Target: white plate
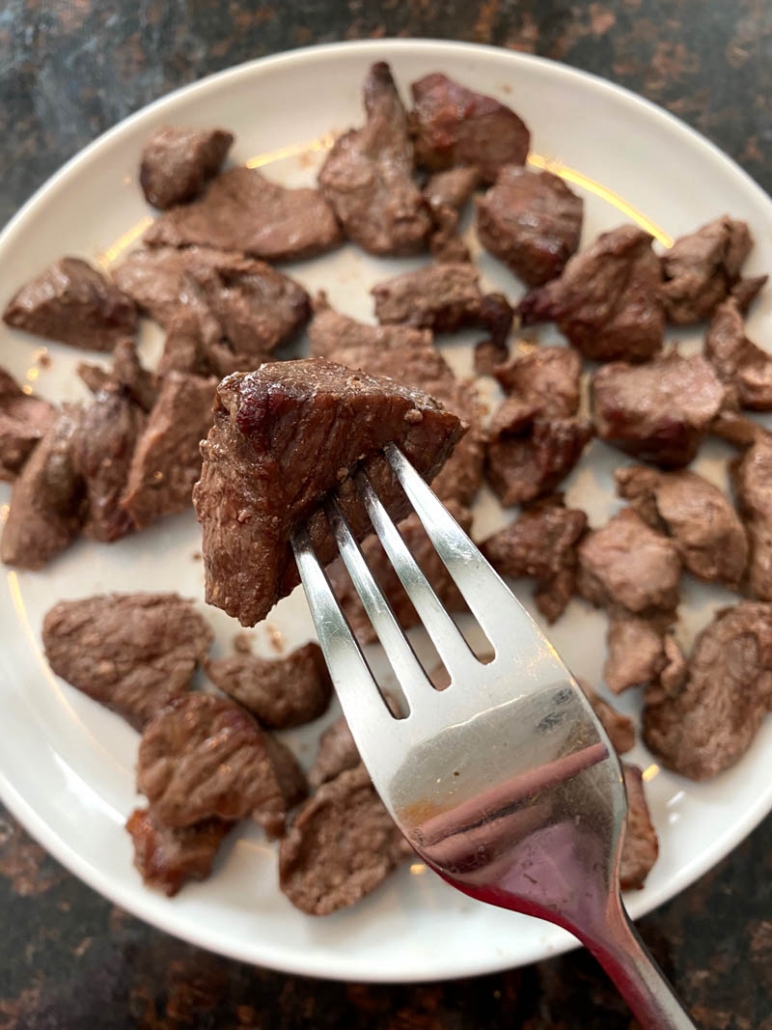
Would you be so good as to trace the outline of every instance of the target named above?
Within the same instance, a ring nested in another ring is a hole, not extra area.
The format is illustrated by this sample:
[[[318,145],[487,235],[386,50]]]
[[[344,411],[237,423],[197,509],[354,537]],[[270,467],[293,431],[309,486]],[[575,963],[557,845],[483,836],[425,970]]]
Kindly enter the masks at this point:
[[[569,947],[571,938],[550,926],[466,900],[420,866],[406,867],[365,902],[324,920],[305,917],[278,892],[275,850],[254,830],[228,845],[210,881],[187,887],[172,901],[144,888],[133,866],[124,820],[134,805],[133,771],[137,737],[122,721],[51,675],[39,651],[42,614],[57,600],[109,590],[170,589],[202,599],[199,532],[191,513],[114,546],[78,545],[40,574],[7,572],[0,594],[0,791],[5,802],[41,843],[78,876],[134,914],[178,936],[229,956],[280,969],[335,978],[404,981],[454,977],[532,962]],[[136,227],[150,215],[136,183],[139,151],[150,130],[162,123],[226,127],[236,132],[235,161],[264,157],[269,175],[289,184],[311,183],[328,134],[361,123],[361,84],[373,60],[388,59],[403,90],[420,75],[436,69],[512,104],[532,128],[534,152],[578,171],[586,201],[585,240],[641,212],[666,234],[678,235],[726,211],[751,223],[758,241],[749,266],[754,271],[772,269],[772,204],[747,176],[715,148],[662,111],[609,84],[547,61],[478,46],[413,41],[381,41],[314,48],[246,65],[181,90],[126,121],[83,152],[37,193],[0,238],[3,297],[64,252],[108,260],[136,237]],[[661,841],[661,857],[644,890],[627,898],[634,917],[647,912],[688,885],[734,847],[772,807],[772,719],[738,767],[709,784],[696,785],[658,770],[642,748],[633,757],[645,767],[648,792]],[[325,287],[337,308],[370,319],[369,284],[418,262],[377,261],[350,247],[290,270],[310,288]],[[46,397],[61,401],[85,395],[73,372],[83,353],[50,344],[51,367],[37,361],[35,340],[3,329],[0,335],[1,362]],[[604,617],[576,601],[550,635],[574,671],[599,684],[604,650]],[[569,500],[586,506],[595,525],[613,509],[608,474],[620,457],[598,443],[570,483]],[[729,595],[686,584],[682,631],[685,643]],[[289,646],[313,634],[304,599],[296,593],[270,617]],[[755,307],[750,334],[772,345],[769,290]],[[489,284],[516,297],[520,287],[492,259],[479,258]],[[237,626],[220,612],[208,609],[223,649]],[[289,736],[307,760],[312,755],[319,726]],[[475,517],[478,534],[496,523],[495,508],[484,499]],[[458,368],[470,368],[469,346],[441,343]],[[718,447],[704,460],[711,476],[721,476]],[[259,647],[271,654],[270,627],[255,631]],[[142,340],[146,356],[156,352],[159,340],[150,330]],[[625,696],[621,707],[634,711],[638,699]]]

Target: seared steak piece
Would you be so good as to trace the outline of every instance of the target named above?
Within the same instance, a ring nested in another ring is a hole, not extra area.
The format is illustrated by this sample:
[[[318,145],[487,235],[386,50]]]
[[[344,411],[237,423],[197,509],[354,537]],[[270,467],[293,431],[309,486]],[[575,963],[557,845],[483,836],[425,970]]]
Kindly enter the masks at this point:
[[[475,92],[439,73],[430,73],[411,85],[414,104],[410,117],[411,130],[414,136],[417,162],[433,172],[459,166],[477,166],[484,183],[492,183],[499,169],[505,165],[524,165],[530,145],[530,133],[526,125],[512,110],[493,98]]]
[[[511,269],[528,286],[539,286],[560,275],[569,259],[579,248],[583,216],[583,201],[557,176],[545,171],[529,171],[523,167],[509,166],[501,169],[494,184],[483,197],[477,200],[477,232],[482,245]]]
[[[574,347],[586,358],[599,361],[622,360],[633,362],[647,361],[660,352],[663,340],[664,318],[660,297],[661,275],[659,262],[651,247],[652,237],[634,225],[623,225],[617,229],[600,235],[595,242],[569,260],[561,276],[528,293],[519,304],[523,325],[553,320]]]
[[[490,537],[481,546],[482,553],[500,574],[512,577],[531,576],[537,580],[535,600],[539,610],[551,624],[563,614],[574,592],[577,562],[577,546],[587,527],[587,517],[582,510],[565,508],[562,495],[556,495],[535,503],[522,513],[519,518]]]
[[[267,748],[265,736],[252,716],[231,700],[202,693],[191,693],[168,704],[145,727],[139,749],[137,765],[137,789],[147,797],[155,817],[165,825],[174,828],[190,826],[210,818],[233,821],[250,816],[272,837],[281,836],[285,828],[287,804]]]
[[[342,715],[322,733],[319,742],[319,748],[313,765],[308,776],[309,784],[315,789],[327,782],[335,779],[341,772],[360,766],[361,758],[347,722]]]
[[[722,491],[699,475],[689,471],[663,473],[647,468],[631,466],[616,470],[615,477],[618,491],[653,528],[670,536],[674,542],[685,568],[698,578],[708,582],[723,582],[735,589],[742,580],[748,557],[748,542],[745,530],[735,510]]]
[[[388,65],[379,61],[371,67],[364,85],[364,103],[367,121],[363,128],[349,131],[337,139],[319,174],[318,180],[323,195],[332,207],[347,237],[369,252],[378,255],[406,255],[421,252],[425,247],[432,223],[413,177],[413,147],[408,134],[407,118]]]
[[[742,266],[754,243],[747,224],[724,215],[694,232],[676,240],[672,247],[663,254],[661,261],[663,276],[662,297],[668,321],[678,324],[690,324],[709,317],[739,279]]]
[[[146,200],[155,207],[163,210],[192,199],[200,193],[204,186],[219,170],[234,140],[232,133],[218,129],[200,130],[172,127],[161,127],[153,132],[142,150],[139,181]]]
[[[173,371],[205,377],[215,376],[219,380],[236,371],[253,371],[267,360],[274,360],[261,350],[248,354],[234,351],[228,341],[219,339],[220,328],[210,309],[201,300],[180,307],[168,324],[163,353],[158,364],[158,375],[162,377]],[[212,324],[216,327],[215,334],[210,333]]]
[[[319,645],[313,641],[282,658],[265,659],[249,653],[238,653],[232,656],[207,662],[207,672],[216,686],[248,709],[262,725],[275,729],[284,729],[306,724],[321,716],[328,708],[332,695],[332,683]]]
[[[96,395],[103,391],[123,391],[146,412],[150,411],[155,403],[158,393],[158,377],[141,365],[134,340],[122,339],[116,346],[113,353],[112,368],[106,371],[102,366],[81,362],[77,368],[77,374],[91,392]]]
[[[736,301],[739,309],[743,314],[746,313],[753,301],[767,283],[769,275],[761,275],[761,276],[739,279],[735,284],[730,291],[730,297]]]
[[[523,355],[514,355],[508,362],[495,366],[493,373],[505,392],[518,398],[526,403],[538,406],[541,415],[545,417],[564,418],[577,414],[580,402],[581,357],[574,351],[565,347],[535,347]]]
[[[263,736],[264,743],[288,812],[308,796],[309,790],[308,781],[304,772],[292,750],[280,740],[267,732]]]
[[[674,611],[677,605],[681,563],[677,548],[672,540],[656,532],[631,508],[626,508],[610,519],[606,525],[587,534],[579,544],[578,553],[579,563],[578,588],[581,595],[597,606],[619,605],[636,614]]]
[[[624,452],[667,468],[678,468],[689,464],[694,458],[701,442],[724,403],[725,392],[710,363],[700,356],[683,357],[673,352],[660,359],[640,366],[617,362],[600,367],[592,377],[592,405],[595,428],[601,439]]]
[[[65,406],[34,451],[14,485],[9,510],[0,545],[0,555],[4,564],[37,571],[72,543],[78,534],[84,518],[85,484],[77,469],[74,457],[74,443],[83,414],[79,408]]]
[[[58,602],[45,616],[42,633],[44,650],[52,670],[73,686],[122,716],[139,730],[171,700],[186,694],[197,665],[202,662],[213,641],[213,635],[208,625],[189,601],[174,594],[137,593],[100,595],[78,600]]]
[[[620,885],[623,890],[642,889],[647,876],[657,859],[659,852],[659,843],[645,797],[642,773],[638,767],[624,763],[622,764],[628,803],[628,810],[620,864]]]
[[[735,391],[739,405],[744,408],[759,411],[772,411],[772,356],[746,337],[743,317],[735,299],[730,298],[717,307],[713,315],[705,340],[705,354],[723,383]]]
[[[320,560],[327,564],[337,552],[320,505],[335,490],[358,539],[369,533],[369,522],[349,473],[362,463],[393,518],[407,515],[407,503],[385,459],[380,454],[387,443],[394,442],[427,480],[434,476],[465,429],[462,423],[420,390],[404,388],[389,378],[371,376],[319,359],[267,364],[249,375],[235,374],[221,383],[216,396],[214,426],[202,448],[204,465],[193,495],[198,517],[203,526],[207,600],[240,619],[243,625],[255,625],[298,581],[289,539],[295,528],[306,523]]]
[[[749,545],[749,557],[747,569],[746,588],[752,597],[765,601],[772,601],[772,435],[759,429],[752,444],[741,457],[729,465],[739,509],[747,530]]]
[[[585,680],[575,676],[576,681],[587,697],[597,717],[605,730],[614,749],[620,756],[628,752],[634,747],[636,738],[635,729],[632,719],[617,710],[600,696]]]
[[[137,326],[137,312],[133,300],[86,262],[78,258],[64,257],[19,290],[5,308],[3,319],[6,324],[52,340],[95,351],[111,351],[121,338],[134,336]]]
[[[614,694],[620,694],[626,689],[655,681],[665,666],[667,660],[665,650],[665,635],[668,619],[659,619],[642,618],[631,614],[623,608],[610,611],[607,635],[607,656],[604,668],[604,679],[607,686]]]
[[[159,217],[145,232],[143,240],[150,247],[164,246],[189,247],[194,245],[239,252],[268,261],[292,260],[311,257],[328,251],[340,243],[340,231],[332,208],[318,191],[311,188],[289,189],[267,179],[256,169],[237,167],[217,176],[199,199],[171,209]]]
[[[539,405],[527,403],[511,396],[504,401],[494,416],[488,431],[489,440],[486,458],[486,478],[504,506],[526,503],[553,492],[577,463],[585,446],[592,436],[592,426],[586,420],[574,418],[542,418]]]
[[[711,624],[698,636],[689,659],[685,682],[668,690],[661,684],[647,689],[643,714],[644,741],[665,767],[695,780],[708,779],[735,764],[749,748],[766,714],[772,706],[772,606],[768,604],[747,601],[718,612]]]
[[[423,197],[429,209],[434,226],[429,241],[431,253],[438,262],[453,263],[470,261],[469,251],[458,233],[458,228],[463,208],[479,184],[480,178],[478,170],[474,167],[460,167],[440,172],[430,177],[423,190]]]
[[[199,443],[206,437],[213,422],[212,410],[217,384],[216,380],[171,371],[164,379],[160,394],[134,450],[120,504],[136,528],[143,528],[160,517],[184,511],[192,505],[192,489],[200,475],[202,460]]]
[[[279,873],[281,890],[297,908],[311,915],[325,915],[355,903],[378,887],[401,861],[413,853],[375,791],[365,767],[361,765],[339,774],[335,779],[322,785],[314,796],[301,809],[279,847]]]
[[[217,819],[208,819],[188,827],[170,828],[161,823],[151,809],[135,809],[125,824],[134,844],[134,864],[140,873],[146,886],[158,889],[169,897],[175,896],[187,881],[203,881],[209,877],[219,846],[232,828],[232,823]]]
[[[0,481],[11,481],[15,479],[34,449],[51,427],[57,417],[57,412],[53,405],[39,397],[27,395],[8,371],[0,366]]]

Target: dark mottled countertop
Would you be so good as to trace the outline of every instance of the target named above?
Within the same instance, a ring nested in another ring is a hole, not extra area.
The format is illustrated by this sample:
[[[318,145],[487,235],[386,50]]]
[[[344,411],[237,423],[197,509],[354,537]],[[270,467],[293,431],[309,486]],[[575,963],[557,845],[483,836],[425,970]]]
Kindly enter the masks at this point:
[[[766,0],[615,0],[582,4],[558,0],[295,0],[291,3],[119,0],[111,5],[94,0],[12,0],[0,6],[0,224],[61,164],[105,129],[171,89],[238,62],[298,46],[344,39],[395,36],[441,37],[489,43],[550,57],[610,78],[664,105],[729,152],[766,190],[772,190],[772,5]],[[150,928],[109,904],[63,870],[0,809],[0,1030],[176,1030],[180,1028],[358,1028],[400,1030],[540,1030],[621,1029],[636,1026],[589,956],[581,952],[512,972],[459,982],[413,986],[343,985],[280,975],[207,954]],[[768,819],[742,846],[689,890],[640,924],[641,932],[704,1030],[772,1030],[772,822]]]

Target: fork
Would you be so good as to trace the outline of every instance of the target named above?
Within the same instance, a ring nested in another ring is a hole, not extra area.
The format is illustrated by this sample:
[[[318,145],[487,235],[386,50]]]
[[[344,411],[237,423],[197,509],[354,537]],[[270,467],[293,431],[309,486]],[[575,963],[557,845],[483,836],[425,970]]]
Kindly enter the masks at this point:
[[[346,719],[375,787],[395,822],[421,859],[447,882],[472,898],[550,921],[573,933],[603,965],[645,1030],[694,1030],[694,1026],[628,919],[618,887],[618,870],[627,805],[620,763],[588,701],[551,644],[400,450],[390,443],[386,457],[435,548],[493,648],[495,657],[487,664],[480,662],[435,594],[363,470],[355,473],[356,485],[376,533],[449,674],[451,684],[441,692],[434,688],[373,576],[334,496],[326,504],[326,512],[344,563],[389,660],[410,711],[397,719],[388,707],[315,554],[305,527],[297,529],[291,542],[318,635]]]

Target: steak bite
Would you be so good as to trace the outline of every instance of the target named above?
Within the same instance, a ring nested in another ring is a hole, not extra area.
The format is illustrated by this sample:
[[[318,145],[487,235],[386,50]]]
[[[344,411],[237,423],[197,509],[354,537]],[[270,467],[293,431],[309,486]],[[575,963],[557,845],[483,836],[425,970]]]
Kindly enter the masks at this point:
[[[516,397],[528,404],[537,405],[543,417],[565,418],[575,415],[579,409],[580,393],[581,358],[575,351],[565,347],[536,347],[521,355],[515,355],[506,362],[495,367],[492,371],[505,393]]]
[[[638,767],[622,762],[628,805],[625,831],[621,853],[619,877],[622,890],[641,889],[659,854],[659,843],[645,797],[642,773]]]
[[[730,470],[739,509],[748,534],[749,554],[745,586],[750,596],[765,601],[772,601],[772,435],[759,428],[755,434],[755,439],[742,456],[730,463]]]
[[[708,582],[722,582],[735,589],[742,580],[748,557],[748,542],[746,532],[735,510],[722,491],[699,475],[689,471],[663,473],[647,468],[631,466],[616,470],[615,477],[618,491],[653,528],[665,533],[673,539],[685,568],[698,578]]]
[[[668,619],[659,619],[642,618],[631,614],[622,608],[610,611],[607,635],[607,655],[603,673],[606,686],[617,696],[626,689],[655,681],[667,663],[665,635]]]
[[[429,209],[434,226],[429,239],[430,250],[436,261],[448,263],[468,262],[471,258],[468,249],[459,235],[458,228],[464,207],[480,182],[479,171],[474,167],[459,167],[440,172],[430,177],[423,190],[423,197]]]
[[[661,683],[646,691],[643,715],[644,741],[665,767],[695,780],[708,779],[736,763],[749,748],[766,714],[772,707],[772,608],[769,604],[746,601],[719,612],[698,637],[689,658],[685,680],[668,690]]]
[[[730,291],[730,297],[735,300],[740,311],[745,315],[753,301],[767,283],[769,276],[765,275],[740,279],[736,282]]]
[[[137,326],[137,312],[133,300],[86,262],[78,258],[64,257],[20,289],[6,306],[3,317],[5,324],[50,339],[93,351],[111,351],[124,336],[134,337]]]
[[[668,320],[676,324],[690,324],[709,317],[739,280],[742,266],[754,243],[747,224],[724,215],[693,233],[679,238],[663,255],[661,259],[663,277],[662,298]]]
[[[99,365],[82,362],[77,366],[77,374],[92,394],[96,395],[103,391],[112,391],[123,392],[146,412],[150,411],[155,403],[158,393],[158,377],[141,365],[134,340],[122,339],[116,346],[113,353],[112,366],[108,371]]]
[[[209,661],[206,669],[215,685],[250,711],[263,726],[275,729],[284,729],[303,725],[320,717],[328,708],[332,695],[332,682],[319,645],[313,641],[278,659],[265,659],[249,653],[241,652],[226,658]]]
[[[639,366],[616,362],[601,367],[593,374],[591,386],[593,420],[599,437],[619,450],[667,469],[685,466],[693,460],[701,442],[724,403],[725,392],[710,363],[700,356],[683,357],[673,352],[658,360]]]
[[[651,248],[652,236],[634,225],[624,225],[614,230],[600,235],[593,244],[573,256],[567,263],[561,276],[530,292],[523,298],[518,309],[524,325],[553,320],[574,347],[586,358],[599,361],[624,360],[631,362],[647,361],[660,352],[663,343],[664,319],[660,298],[661,276],[659,261]]]
[[[368,376],[320,358],[267,364],[249,375],[235,374],[220,384],[216,397],[214,426],[202,448],[204,461],[201,478],[194,491],[194,501],[203,532],[207,600],[240,619],[244,626],[255,625],[299,581],[289,540],[295,529],[305,523],[320,560],[327,564],[337,551],[321,507],[325,497],[335,491],[358,539],[369,533],[369,522],[349,474],[362,463],[393,518],[407,515],[407,503],[385,459],[378,456],[388,442],[396,443],[424,477],[432,479],[465,429],[462,423],[420,390],[406,388],[387,378]]]
[[[361,758],[347,722],[344,716],[341,716],[322,733],[319,742],[319,746],[315,760],[308,777],[309,784],[315,789],[327,782],[333,780],[341,773],[349,769],[353,769],[361,764]]]
[[[162,210],[193,199],[219,170],[234,140],[231,133],[219,129],[199,130],[167,126],[155,130],[142,149],[139,180],[144,196],[149,203]]]
[[[540,286],[561,274],[567,262],[579,247],[583,217],[583,201],[557,176],[545,171],[529,171],[523,167],[510,166],[500,169],[494,184],[476,204],[478,237],[483,246],[506,265],[518,278],[531,287]]]
[[[617,710],[605,700],[583,679],[575,677],[577,683],[588,698],[595,714],[601,723],[615,751],[620,755],[627,753],[634,747],[636,738],[635,729],[632,719]]]
[[[175,896],[187,882],[206,880],[211,873],[214,860],[219,847],[234,824],[218,819],[208,819],[190,826],[181,828],[170,828],[161,823],[151,809],[135,809],[125,824],[134,845],[134,863],[146,886],[161,890],[168,897]]]
[[[414,136],[417,162],[431,171],[439,171],[459,166],[477,166],[484,183],[493,182],[500,168],[506,165],[524,165],[530,147],[530,133],[524,122],[512,110],[493,98],[475,92],[439,73],[430,73],[411,85],[414,104],[410,117],[411,130]]]
[[[200,475],[202,460],[199,443],[206,437],[213,422],[212,410],[217,384],[216,380],[171,371],[164,379],[158,399],[136,444],[120,502],[121,507],[129,516],[134,527],[143,528],[160,517],[184,511],[192,505],[192,489]]]
[[[579,544],[578,553],[579,565],[578,588],[581,595],[597,606],[620,606],[636,614],[674,611],[677,605],[681,563],[677,548],[672,540],[652,530],[636,511],[627,507],[613,517],[601,528],[588,533]]]
[[[713,366],[718,376],[728,389],[736,391],[737,401],[741,407],[758,411],[772,411],[772,356],[749,339],[745,333],[744,321],[736,300],[730,297],[717,307],[712,317],[705,341],[705,355]]]
[[[298,909],[311,915],[325,915],[355,903],[377,888],[401,861],[414,854],[375,791],[364,765],[342,772],[333,780],[322,785],[300,811],[279,847],[279,873],[281,890]]]
[[[556,495],[535,503],[522,513],[519,518],[490,537],[481,546],[482,553],[500,574],[512,577],[531,576],[537,580],[535,599],[538,609],[550,623],[555,622],[565,610],[574,592],[577,562],[577,546],[586,529],[587,517],[583,511],[565,508],[562,495]]]
[[[367,120],[363,128],[349,131],[337,139],[317,177],[323,195],[334,211],[347,237],[373,255],[407,255],[424,250],[431,227],[431,220],[420,191],[413,179],[413,146],[408,133],[407,117],[388,65],[379,61],[371,67],[364,85],[364,103]]]
[[[186,694],[197,665],[202,662],[213,641],[211,629],[191,603],[175,594],[138,593],[101,595],[78,600],[58,602],[45,616],[42,633],[44,651],[53,671],[79,690],[121,715],[139,730],[170,701]]]
[[[35,448],[57,419],[57,412],[54,406],[41,398],[26,394],[7,370],[0,366],[0,481],[14,481]]]

